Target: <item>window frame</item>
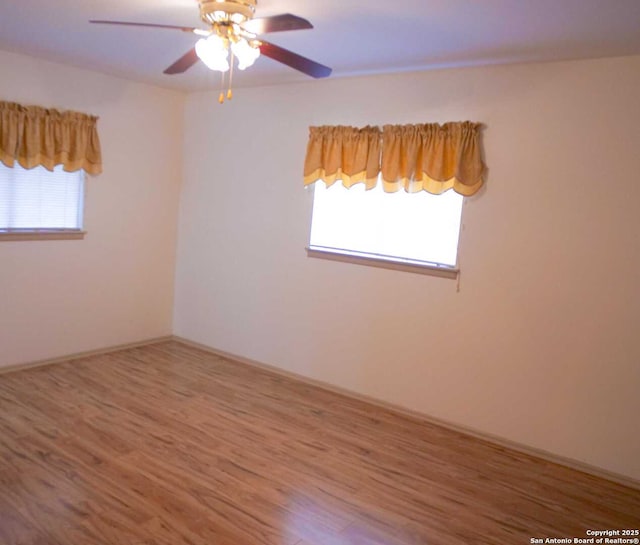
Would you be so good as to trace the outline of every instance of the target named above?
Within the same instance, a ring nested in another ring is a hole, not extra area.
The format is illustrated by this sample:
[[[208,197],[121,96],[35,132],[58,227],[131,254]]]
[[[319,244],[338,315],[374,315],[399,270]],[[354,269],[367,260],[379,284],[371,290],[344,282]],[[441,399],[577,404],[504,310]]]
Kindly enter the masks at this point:
[[[358,255],[354,252],[341,251],[337,249],[321,249],[318,247],[309,245],[305,249],[308,257],[328,260],[332,261],[373,267],[420,274],[457,280],[460,270],[458,266],[452,267],[444,265],[436,264],[419,263],[408,260],[404,261],[388,258],[385,259],[372,256],[374,254],[366,255]]]
[[[87,233],[85,230],[67,229],[34,229],[30,230],[24,229],[0,229],[0,241],[35,241],[58,240],[80,240],[84,239]]]

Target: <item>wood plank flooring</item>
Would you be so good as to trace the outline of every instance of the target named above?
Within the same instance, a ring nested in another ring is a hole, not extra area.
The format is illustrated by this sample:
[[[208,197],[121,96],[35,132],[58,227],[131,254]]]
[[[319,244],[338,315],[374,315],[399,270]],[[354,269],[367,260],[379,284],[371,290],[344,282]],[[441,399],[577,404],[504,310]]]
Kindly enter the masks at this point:
[[[377,545],[529,544],[532,538],[586,537],[585,530],[640,528],[640,492],[419,421],[368,404],[228,360],[172,341],[0,376],[0,544],[5,545]]]

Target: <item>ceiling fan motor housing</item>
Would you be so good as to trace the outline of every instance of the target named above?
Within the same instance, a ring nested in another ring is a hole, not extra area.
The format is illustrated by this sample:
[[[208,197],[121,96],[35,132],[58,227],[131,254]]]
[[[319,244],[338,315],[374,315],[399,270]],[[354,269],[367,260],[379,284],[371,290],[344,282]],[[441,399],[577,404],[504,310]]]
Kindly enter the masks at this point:
[[[200,10],[200,14],[203,21],[210,24],[219,23],[236,23],[240,24],[253,18],[255,11],[257,0],[199,0]]]

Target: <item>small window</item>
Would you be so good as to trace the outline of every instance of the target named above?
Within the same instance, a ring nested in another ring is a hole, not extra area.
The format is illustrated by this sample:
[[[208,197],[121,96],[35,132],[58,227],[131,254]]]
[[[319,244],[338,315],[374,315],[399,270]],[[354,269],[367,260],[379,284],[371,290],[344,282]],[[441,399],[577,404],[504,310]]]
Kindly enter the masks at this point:
[[[41,234],[45,238],[54,238],[45,235],[82,233],[83,224],[84,186],[85,171],[65,172],[60,164],[52,172],[40,166],[27,170],[16,164],[12,169],[0,164],[0,233],[6,238],[15,236]]]
[[[357,258],[363,258],[363,262],[372,261],[391,264],[410,265],[409,270],[416,268],[449,270],[455,277],[463,197],[451,190],[439,195],[433,195],[423,191],[409,194],[402,190],[395,193],[385,193],[380,182],[374,189],[366,191],[363,184],[357,184],[347,190],[338,182],[327,188],[323,182],[316,182],[314,190],[313,212],[309,250],[311,255],[318,257],[328,257],[317,253]]]

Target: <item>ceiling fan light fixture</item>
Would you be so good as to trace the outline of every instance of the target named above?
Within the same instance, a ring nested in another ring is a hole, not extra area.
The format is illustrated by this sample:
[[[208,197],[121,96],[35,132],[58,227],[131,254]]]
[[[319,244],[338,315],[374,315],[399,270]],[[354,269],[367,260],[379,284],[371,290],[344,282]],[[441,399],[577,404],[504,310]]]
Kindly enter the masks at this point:
[[[195,46],[196,54],[205,65],[210,69],[215,71],[226,72],[230,68],[228,60],[228,49],[224,39],[214,33],[207,38],[202,38],[198,40]]]
[[[234,55],[238,60],[238,69],[243,70],[253,65],[260,55],[259,46],[250,44],[246,39],[242,38],[231,43],[231,48]]]
[[[243,15],[239,13],[234,13],[229,16],[231,22],[238,24],[240,24],[246,21],[246,17]]]

